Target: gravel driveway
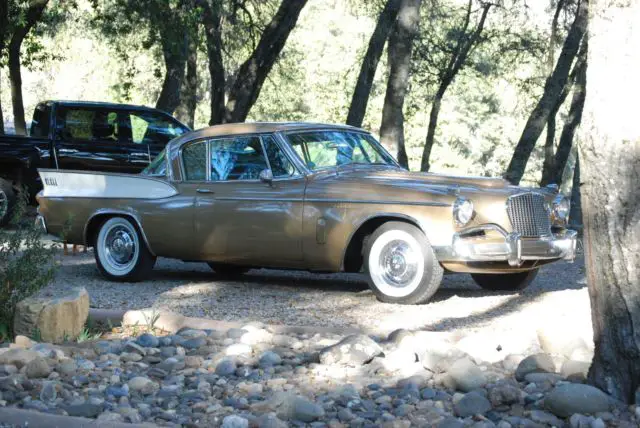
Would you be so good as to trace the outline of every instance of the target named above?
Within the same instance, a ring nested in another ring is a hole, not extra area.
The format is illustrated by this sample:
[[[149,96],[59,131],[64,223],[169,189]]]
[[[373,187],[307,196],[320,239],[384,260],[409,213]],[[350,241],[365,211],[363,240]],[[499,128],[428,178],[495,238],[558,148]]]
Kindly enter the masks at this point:
[[[362,274],[312,274],[307,272],[254,270],[237,279],[223,278],[214,273],[203,263],[189,263],[159,258],[150,280],[134,284],[108,282],[98,272],[91,252],[73,256],[61,256],[61,267],[56,279],[43,293],[53,294],[66,287],[83,286],[88,290],[92,307],[106,309],[140,309],[152,307],[167,309],[189,316],[244,322],[257,320],[272,324],[363,328],[373,333],[387,333],[397,328],[436,330],[462,333],[488,331],[492,334],[507,334],[515,340],[534,335],[541,326],[560,326],[590,342],[592,338],[589,301],[582,257],[573,264],[560,262],[543,267],[534,284],[523,293],[489,292],[479,289],[468,275],[450,275],[445,277],[442,287],[428,305],[406,306],[379,303],[369,290]]]

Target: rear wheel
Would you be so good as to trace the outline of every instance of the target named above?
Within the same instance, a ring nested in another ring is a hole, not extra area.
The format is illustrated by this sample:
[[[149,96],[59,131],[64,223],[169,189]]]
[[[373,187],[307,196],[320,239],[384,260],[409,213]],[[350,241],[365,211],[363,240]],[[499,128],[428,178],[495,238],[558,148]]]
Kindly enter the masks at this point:
[[[413,225],[401,222],[387,222],[378,228],[367,240],[364,259],[365,269],[369,277],[369,284],[372,290],[379,300],[387,303],[410,304],[419,304],[427,302],[438,289],[443,275],[443,269],[440,265],[431,246],[423,232]]]
[[[12,214],[15,203],[16,196],[13,187],[9,181],[0,178],[0,227],[8,224],[11,219]]]
[[[531,284],[538,274],[538,269],[524,272],[503,274],[473,274],[471,275],[477,285],[486,290],[495,291],[514,291],[523,290]]]
[[[104,222],[99,229],[94,252],[97,265],[102,274],[110,280],[135,282],[147,278],[152,270],[156,260],[147,247],[138,229],[129,219],[122,217],[112,217]]]
[[[250,268],[242,266],[228,264],[215,262],[208,262],[209,267],[215,272],[221,275],[226,276],[238,276],[247,273],[250,269]]]

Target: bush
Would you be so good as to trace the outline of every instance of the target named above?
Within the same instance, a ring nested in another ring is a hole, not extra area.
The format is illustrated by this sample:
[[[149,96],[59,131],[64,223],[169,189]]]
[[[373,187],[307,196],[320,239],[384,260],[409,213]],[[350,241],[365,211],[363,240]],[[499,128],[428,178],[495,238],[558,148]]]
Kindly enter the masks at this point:
[[[23,191],[18,194],[18,200],[8,228],[0,228],[0,340],[5,340],[12,336],[13,319],[17,303],[32,295],[46,285],[53,279],[55,272],[55,267],[54,259],[55,247],[45,245],[41,240],[42,232],[34,226],[33,220],[25,217],[28,193]]]

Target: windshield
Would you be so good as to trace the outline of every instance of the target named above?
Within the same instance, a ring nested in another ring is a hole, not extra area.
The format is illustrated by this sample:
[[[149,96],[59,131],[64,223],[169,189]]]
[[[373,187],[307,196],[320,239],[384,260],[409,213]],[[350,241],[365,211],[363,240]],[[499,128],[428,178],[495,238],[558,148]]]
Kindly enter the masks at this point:
[[[301,133],[285,134],[285,137],[309,169],[314,171],[339,166],[353,164],[383,165],[398,166],[389,153],[387,153],[373,137],[365,133],[345,131],[314,131]]]
[[[166,150],[164,150],[140,173],[143,175],[162,177],[166,176],[167,169],[166,154]]]

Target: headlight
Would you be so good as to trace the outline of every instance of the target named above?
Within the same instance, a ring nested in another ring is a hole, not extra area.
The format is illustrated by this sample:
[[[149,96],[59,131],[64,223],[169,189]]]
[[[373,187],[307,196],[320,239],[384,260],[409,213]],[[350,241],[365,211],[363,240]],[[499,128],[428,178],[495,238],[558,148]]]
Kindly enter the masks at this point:
[[[569,199],[561,195],[557,195],[553,202],[553,215],[555,220],[563,224],[567,223],[570,211],[570,203]]]
[[[473,204],[470,200],[460,197],[456,199],[453,205],[453,215],[454,219],[459,226],[463,226],[469,223],[473,217],[474,213],[474,208]]]

